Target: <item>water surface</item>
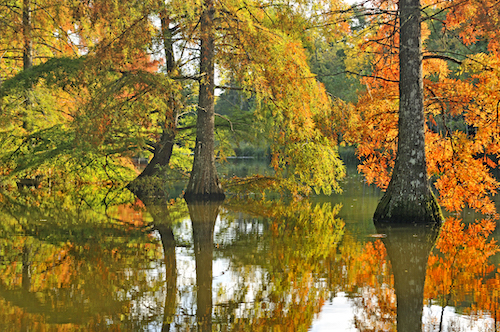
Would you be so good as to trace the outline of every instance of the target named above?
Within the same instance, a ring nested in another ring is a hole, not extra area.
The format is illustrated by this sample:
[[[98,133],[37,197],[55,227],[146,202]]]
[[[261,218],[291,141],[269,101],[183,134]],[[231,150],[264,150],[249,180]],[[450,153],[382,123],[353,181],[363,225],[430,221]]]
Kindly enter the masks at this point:
[[[432,228],[376,229],[371,220],[381,192],[367,184],[352,170],[344,185],[344,194],[293,201],[274,199],[229,198],[221,204],[187,204],[182,200],[165,204],[144,204],[127,191],[108,188],[83,188],[69,192],[34,190],[3,192],[0,196],[0,306],[0,331],[359,331],[408,331],[412,329],[396,323],[422,321],[424,331],[492,331],[499,312],[498,297],[500,282],[497,249],[490,236],[496,226],[489,219],[475,222],[469,214],[464,225],[458,215],[450,217],[440,231]]]

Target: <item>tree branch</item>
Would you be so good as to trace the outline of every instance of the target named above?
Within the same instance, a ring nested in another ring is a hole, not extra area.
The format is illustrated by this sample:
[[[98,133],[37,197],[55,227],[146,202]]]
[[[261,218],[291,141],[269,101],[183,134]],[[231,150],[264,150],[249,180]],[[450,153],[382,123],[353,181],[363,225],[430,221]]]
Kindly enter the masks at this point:
[[[367,77],[371,78],[378,79],[388,82],[397,83],[400,81],[398,80],[393,80],[388,78],[380,77],[382,76],[370,75],[366,75],[359,73],[354,72],[345,70],[347,71],[345,71],[332,74],[324,75],[319,75],[313,76],[316,77],[330,77],[345,74],[349,74],[356,75],[362,77]],[[313,78],[314,77],[309,77],[309,78]]]
[[[234,132],[234,130],[232,122],[226,117],[220,114],[216,113],[215,114],[215,115],[220,117],[224,119],[229,122],[231,130],[232,131]]]
[[[430,54],[429,55],[425,55],[423,56],[423,60],[430,59],[439,59],[447,61],[451,61],[460,65],[462,64],[462,61],[461,61],[457,59],[446,55]]]

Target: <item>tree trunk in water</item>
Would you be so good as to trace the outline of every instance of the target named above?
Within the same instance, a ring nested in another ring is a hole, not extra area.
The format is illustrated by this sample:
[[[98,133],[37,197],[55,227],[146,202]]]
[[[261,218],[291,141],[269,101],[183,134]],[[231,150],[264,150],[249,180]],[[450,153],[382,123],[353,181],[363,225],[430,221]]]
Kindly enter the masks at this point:
[[[152,196],[165,196],[162,187],[161,181],[154,181],[154,178],[161,172],[161,168],[168,166],[171,158],[175,139],[177,132],[177,111],[175,108],[175,102],[171,98],[170,102],[171,112],[172,113],[169,120],[168,111],[165,119],[165,123],[162,134],[159,141],[155,145],[152,159],[138,177],[127,186],[131,191],[139,197]],[[164,50],[166,59],[167,71],[170,74],[175,65],[173,46],[172,33],[169,28],[170,20],[163,10],[160,14],[161,22],[161,27],[164,45]]]
[[[401,0],[399,4],[400,8],[400,41],[399,52],[400,72],[399,91],[400,95],[399,114],[398,150],[391,180],[386,192],[377,207],[374,217],[374,222],[405,223],[415,223],[442,222],[443,219],[440,208],[428,182],[425,151],[425,129],[423,103],[423,85],[421,39],[421,27],[420,0]]]
[[[214,75],[214,37],[213,33],[214,25],[214,9],[212,0],[206,0],[200,23],[201,35],[201,44],[200,71],[202,75],[199,91],[199,99],[197,121],[197,133],[193,166],[187,188],[184,196],[187,201],[206,200],[222,200],[225,198],[224,193],[219,181],[215,165],[214,146],[215,148],[214,125],[215,118],[214,101],[214,92],[215,88]]]

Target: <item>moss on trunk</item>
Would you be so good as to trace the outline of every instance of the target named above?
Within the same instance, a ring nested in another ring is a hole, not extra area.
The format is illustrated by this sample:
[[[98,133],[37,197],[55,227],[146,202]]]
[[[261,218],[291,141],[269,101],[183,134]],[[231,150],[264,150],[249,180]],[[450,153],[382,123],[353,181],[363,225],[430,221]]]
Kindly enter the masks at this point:
[[[384,195],[378,205],[374,215],[374,222],[376,225],[387,224],[399,224],[404,223],[411,224],[425,224],[440,223],[444,220],[441,209],[434,194],[430,190],[430,194],[414,200],[406,199],[400,197],[396,200],[391,191],[388,190]]]

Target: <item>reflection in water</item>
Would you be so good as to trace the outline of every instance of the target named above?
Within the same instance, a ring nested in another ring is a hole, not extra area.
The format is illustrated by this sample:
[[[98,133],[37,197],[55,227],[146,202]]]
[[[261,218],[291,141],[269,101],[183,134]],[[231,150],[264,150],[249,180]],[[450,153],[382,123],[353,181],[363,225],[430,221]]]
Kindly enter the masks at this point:
[[[176,246],[177,246],[173,230],[175,224],[180,218],[184,218],[187,213],[184,204],[178,204],[174,206],[166,204],[144,200],[148,211],[153,218],[153,230],[156,230],[159,234],[163,250],[163,260],[165,271],[165,297],[163,314],[163,318],[161,326],[161,331],[169,331],[176,315],[178,290],[177,287],[177,279],[178,275],[177,271]]]
[[[339,293],[347,294],[348,301],[366,314],[345,322],[361,331],[394,331],[397,311],[399,332],[419,330],[423,301],[436,306],[454,306],[457,312],[468,314],[475,310],[497,317],[499,276],[498,263],[494,256],[499,247],[488,239],[496,224],[487,220],[465,226],[457,220],[447,220],[432,252],[425,277],[427,257],[439,230],[431,227],[412,227],[409,232],[400,228],[376,229],[387,236],[383,240],[365,237],[370,228],[351,222],[347,225],[337,217],[341,208],[327,202],[233,199],[222,204],[187,204],[182,200],[167,203],[143,202],[124,192],[101,193],[94,188],[73,193],[65,192],[46,194],[40,191],[27,192],[22,196],[7,192],[0,196],[0,307],[0,330],[13,331],[113,331],[211,331],[216,330],[239,331],[326,331],[315,328],[319,312],[325,318],[324,306]],[[437,323],[426,327],[428,331],[440,331],[438,316]],[[343,309],[354,311],[347,304]],[[399,306],[394,303],[396,294]]]
[[[197,307],[196,312],[198,331],[203,332],[212,331],[212,284],[213,272],[212,265],[214,244],[213,242],[215,222],[219,213],[220,202],[194,202],[188,204],[189,212],[192,224],[194,249],[196,266],[197,300]]]
[[[379,233],[387,235],[382,240],[386,248],[392,267],[394,278],[394,284],[397,302],[397,332],[422,332],[422,315],[424,299],[424,287],[429,254],[434,244],[439,233],[440,225],[433,224],[427,225],[416,224],[404,226],[398,225],[389,226],[385,225],[376,225]]]
[[[69,324],[94,331],[104,324],[110,328],[119,327],[133,329],[140,327],[142,323],[138,320],[132,321],[123,318],[130,316],[133,302],[158,287],[155,280],[143,284],[144,272],[152,262],[157,260],[155,240],[147,235],[144,223],[132,226],[126,221],[120,222],[107,216],[109,212],[117,216],[119,209],[112,213],[106,204],[93,204],[91,199],[99,195],[99,191],[89,191],[92,195],[72,198],[70,194],[60,192],[50,195],[43,192],[29,192],[16,197],[16,193],[3,193],[0,197],[0,302],[3,308],[0,318],[1,328],[7,331],[42,331],[55,326],[54,330],[62,329]]]

